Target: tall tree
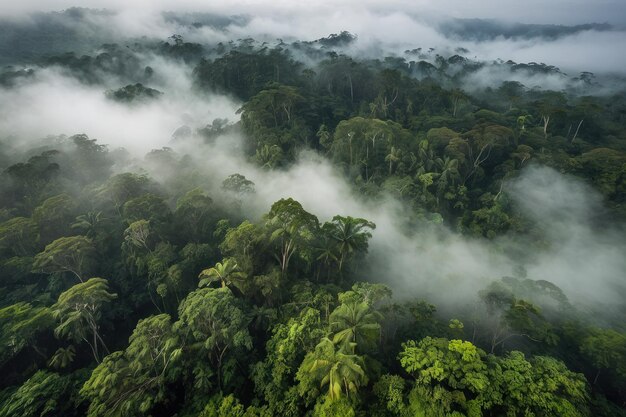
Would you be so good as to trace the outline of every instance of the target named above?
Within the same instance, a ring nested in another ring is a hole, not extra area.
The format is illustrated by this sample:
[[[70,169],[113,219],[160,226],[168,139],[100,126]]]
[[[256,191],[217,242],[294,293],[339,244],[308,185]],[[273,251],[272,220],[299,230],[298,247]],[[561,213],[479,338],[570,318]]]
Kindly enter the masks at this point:
[[[238,287],[242,287],[242,280],[244,280],[246,276],[240,268],[234,258],[226,258],[222,262],[218,262],[215,266],[204,270],[200,273],[199,278],[200,278],[199,287],[207,286],[212,282],[220,282],[222,289],[233,284]]]
[[[231,381],[233,373],[223,374],[223,367],[227,362],[231,363],[236,359],[228,357],[228,353],[240,350],[250,350],[252,346],[252,340],[247,327],[251,319],[246,313],[244,305],[234,297],[230,289],[224,288],[215,289],[211,288],[201,288],[189,294],[179,305],[179,320],[176,324],[177,328],[189,331],[193,343],[201,347],[200,352],[206,354],[216,370],[218,386],[221,391],[224,387],[224,383]]]
[[[84,341],[89,345],[95,360],[99,363],[101,358],[100,346],[108,353],[108,349],[100,333],[100,321],[103,306],[115,299],[118,295],[108,292],[108,281],[102,278],[91,278],[85,282],[74,286],[60,295],[58,300],[53,307],[53,314],[60,324],[54,329],[57,336],[64,337],[77,342]]]
[[[54,326],[54,321],[51,309],[47,307],[37,307],[25,302],[20,302],[0,309],[0,337],[4,342],[0,347],[0,368],[27,348],[32,350],[44,359],[47,355],[40,336],[51,331]]]
[[[339,255],[339,270],[342,271],[346,260],[357,254],[366,252],[368,247],[368,241],[371,236],[371,230],[375,229],[376,225],[374,223],[362,218],[354,218],[350,216],[345,216],[336,215],[329,224],[333,227],[329,229],[330,237],[337,242]]]
[[[365,369],[363,358],[353,353],[349,346],[345,348],[336,346],[329,338],[323,338],[316,347],[314,352],[307,354],[299,368],[297,377],[300,382],[300,391],[303,396],[318,383],[321,388],[327,386],[327,396],[332,401],[338,400],[343,396],[349,397],[357,394],[359,388],[367,384],[368,380]]]
[[[355,344],[360,351],[364,351],[373,346],[380,337],[380,322],[382,318],[381,314],[372,310],[366,302],[353,302],[343,303],[332,312],[330,316],[330,325],[331,329],[334,333],[332,338],[333,343],[345,346],[349,346]]]
[[[265,226],[269,234],[269,241],[275,244],[277,249],[275,254],[275,258],[279,263],[282,273],[285,274],[289,265],[291,258],[298,249],[306,249],[309,245],[308,243],[312,241],[319,227],[319,223],[317,218],[303,209],[300,203],[290,198],[286,199],[282,199],[273,204],[269,212],[266,216]]]
[[[35,256],[33,266],[34,272],[55,273],[70,272],[82,283],[86,274],[92,269],[96,256],[95,248],[91,239],[84,236],[72,236],[57,239],[46,246],[45,250]]]
[[[36,250],[39,237],[36,223],[31,219],[23,217],[15,217],[0,224],[0,252],[8,255],[23,256],[32,255]]]
[[[140,320],[129,339],[129,345],[125,350],[115,352],[107,356],[93,371],[89,379],[83,386],[80,392],[83,397],[90,399],[88,417],[111,417],[148,415],[154,406],[164,402],[171,397],[167,384],[177,379],[180,375],[180,365],[183,348],[179,336],[173,331],[171,319],[166,313]]]
[[[620,378],[626,378],[626,334],[610,329],[592,329],[589,335],[583,339],[580,348],[581,353],[592,363],[596,370],[593,380],[593,384],[597,383],[602,371],[616,374]]]

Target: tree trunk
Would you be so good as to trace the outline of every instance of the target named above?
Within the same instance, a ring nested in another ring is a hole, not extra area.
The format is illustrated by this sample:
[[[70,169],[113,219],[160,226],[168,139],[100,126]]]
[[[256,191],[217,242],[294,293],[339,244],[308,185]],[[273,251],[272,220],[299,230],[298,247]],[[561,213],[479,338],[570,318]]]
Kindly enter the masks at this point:
[[[227,345],[225,348],[221,350],[218,356],[217,376],[218,378],[218,386],[221,393],[222,391],[222,378],[221,373],[222,363],[223,357],[228,347]]]
[[[595,376],[593,383],[593,385],[597,385],[596,384],[600,375],[601,370],[599,368]]]
[[[573,142],[576,138],[580,128],[584,120],[585,119],[581,119],[581,120],[578,125],[571,142],[572,144]]]
[[[544,125],[543,129],[544,135],[544,139],[547,139],[547,130],[550,119],[550,116],[542,115],[542,120]]]
[[[83,337],[83,340],[87,343],[91,350],[94,357],[94,358],[99,365],[100,361],[97,354],[97,353],[93,346],[86,337]]]

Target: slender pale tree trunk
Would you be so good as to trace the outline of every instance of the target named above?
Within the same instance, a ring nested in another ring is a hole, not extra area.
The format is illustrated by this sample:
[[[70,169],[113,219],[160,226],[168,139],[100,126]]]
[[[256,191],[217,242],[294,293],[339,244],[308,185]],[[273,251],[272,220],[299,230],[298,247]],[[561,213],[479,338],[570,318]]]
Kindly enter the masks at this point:
[[[571,142],[573,143],[573,142],[576,138],[580,128],[584,120],[585,119],[581,119],[581,120],[578,125],[575,132]]]

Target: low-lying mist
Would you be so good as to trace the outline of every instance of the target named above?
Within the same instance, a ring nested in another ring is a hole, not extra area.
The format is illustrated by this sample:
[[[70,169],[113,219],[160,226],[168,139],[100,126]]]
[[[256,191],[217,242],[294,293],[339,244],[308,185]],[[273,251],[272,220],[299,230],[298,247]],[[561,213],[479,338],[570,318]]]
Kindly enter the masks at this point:
[[[237,119],[236,111],[240,104],[225,96],[194,94],[188,67],[148,57],[146,62],[157,67],[152,85],[165,94],[151,102],[123,104],[108,99],[104,93],[105,88],[119,86],[120,80],[110,79],[105,86],[85,85],[54,68],[39,71],[37,77],[2,92],[0,102],[0,133],[15,146],[19,147],[38,142],[47,135],[84,133],[113,149],[123,146],[139,160],[151,149],[169,146],[179,155],[188,155],[205,178],[204,188],[217,193],[222,180],[232,173],[241,173],[256,184],[256,193],[246,198],[243,205],[245,215],[258,220],[277,199],[291,197],[301,202],[304,208],[325,221],[337,214],[366,218],[378,224],[371,241],[368,265],[361,273],[369,280],[386,283],[392,287],[397,297],[421,297],[449,307],[468,300],[468,295],[474,294],[494,280],[525,270],[527,278],[550,281],[562,288],[571,299],[583,304],[618,302],[624,294],[623,276],[626,264],[622,225],[599,226],[603,215],[601,196],[588,185],[546,167],[530,165],[516,179],[506,183],[503,189],[523,216],[536,224],[543,238],[542,245],[531,245],[523,239],[504,236],[493,241],[463,237],[443,225],[409,226],[410,210],[390,196],[381,201],[368,201],[354,193],[348,183],[324,157],[311,151],[302,152],[294,165],[284,170],[263,170],[248,162],[241,150],[242,138],[236,133],[220,136],[212,145],[193,137],[172,142],[172,133],[184,124],[194,131],[209,124],[216,118]],[[167,178],[169,167],[146,167],[156,179]]]
[[[562,288],[571,301],[591,310],[602,304],[606,308],[621,301],[626,293],[624,282],[626,243],[623,238],[623,224],[606,224],[601,196],[583,181],[561,174],[546,166],[532,165],[522,171],[519,177],[506,183],[503,189],[523,217],[536,224],[542,238],[541,245],[532,244],[527,238],[504,236],[493,241],[462,236],[443,225],[408,226],[411,214],[402,203],[389,196],[382,201],[369,201],[353,192],[350,185],[322,155],[309,151],[301,153],[296,164],[285,170],[266,171],[247,163],[238,152],[237,137],[225,136],[199,153],[197,145],[193,145],[194,160],[203,167],[204,174],[216,184],[231,173],[241,173],[256,184],[256,192],[244,201],[244,214],[258,220],[280,198],[294,198],[322,221],[328,221],[336,214],[367,218],[377,224],[370,246],[367,267],[362,269],[363,279],[389,284],[398,299],[417,297],[427,299],[448,308],[469,303],[478,292],[490,283],[505,276],[549,281]],[[184,145],[177,148],[182,154],[186,150]],[[525,271],[524,277],[519,275],[519,271]]]
[[[136,103],[119,103],[106,98],[107,85],[86,85],[54,68],[38,71],[35,79],[9,89],[0,89],[0,131],[3,136],[13,137],[12,143],[22,145],[50,135],[85,133],[112,148],[123,147],[135,153],[140,153],[155,147],[168,146],[174,131],[183,125],[192,124],[203,126],[218,118],[234,119],[238,104],[224,96],[199,96],[193,93],[189,76],[184,67],[171,65],[159,65],[159,70],[155,76],[156,81],[149,85],[165,93],[159,99]],[[119,80],[111,80],[108,87],[115,88],[122,87]]]

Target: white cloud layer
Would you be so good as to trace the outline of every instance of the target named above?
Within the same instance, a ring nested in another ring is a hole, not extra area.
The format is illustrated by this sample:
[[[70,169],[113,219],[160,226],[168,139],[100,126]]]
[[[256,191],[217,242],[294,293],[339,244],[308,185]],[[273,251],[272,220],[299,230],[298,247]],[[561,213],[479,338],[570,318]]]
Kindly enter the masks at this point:
[[[460,0],[391,0],[387,1],[361,0],[344,0],[340,2],[328,0],[319,0],[308,2],[302,2],[286,0],[242,0],[227,2],[195,0],[82,0],[24,0],[17,2],[5,2],[0,8],[1,14],[21,14],[34,11],[53,11],[76,6],[92,8],[105,8],[119,10],[150,11],[174,10],[179,11],[201,11],[225,14],[238,14],[242,13],[260,16],[266,15],[281,16],[331,14],[337,11],[349,13],[366,9],[376,12],[389,12],[400,11],[418,15],[445,15],[457,18],[490,18],[529,23],[572,24],[592,22],[609,22],[615,24],[624,24],[626,20],[626,13],[623,0],[596,0],[592,2],[584,0],[554,0],[547,2],[540,0],[530,0],[523,2],[508,0],[484,0],[480,2],[471,2]]]
[[[623,73],[626,66],[626,36],[626,8],[623,0],[602,0],[591,2],[579,0],[554,0],[549,2],[532,0],[526,2],[489,0],[478,3],[458,0],[429,1],[423,0],[361,1],[351,0],[340,2],[323,1],[307,2],[255,0],[226,2],[191,0],[165,1],[84,0],[77,4],[75,0],[26,0],[18,2],[6,2],[0,6],[0,16],[20,16],[24,19],[27,12],[60,10],[75,6],[114,10],[115,15],[92,17],[92,23],[117,36],[126,37],[148,36],[163,39],[175,33],[183,34],[187,39],[204,43],[210,43],[248,37],[265,40],[285,39],[312,40],[345,30],[359,35],[355,50],[363,54],[377,57],[381,53],[400,55],[406,49],[434,47],[441,54],[450,54],[458,47],[463,47],[479,60],[511,59],[517,62],[544,62],[575,74],[581,71]],[[588,30],[557,38],[505,39],[501,37],[480,42],[446,38],[439,29],[439,24],[452,18],[498,19],[504,22],[516,22],[550,24],[579,24],[597,22],[609,22],[615,26],[614,30],[606,31]],[[222,16],[246,15],[245,23],[232,23],[223,31],[208,27],[192,29],[164,19],[162,11],[212,13]]]

